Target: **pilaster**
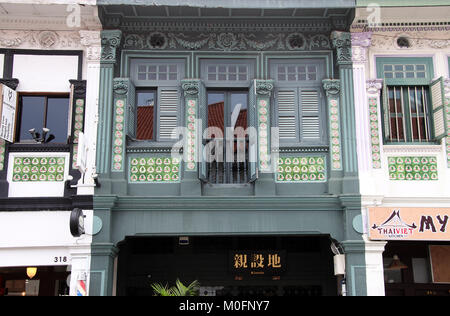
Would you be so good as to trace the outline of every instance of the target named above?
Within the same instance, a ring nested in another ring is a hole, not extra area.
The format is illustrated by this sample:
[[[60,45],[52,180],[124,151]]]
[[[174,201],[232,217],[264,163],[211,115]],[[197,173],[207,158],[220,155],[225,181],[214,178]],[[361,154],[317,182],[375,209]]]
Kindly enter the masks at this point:
[[[114,260],[118,254],[118,249],[115,245],[108,243],[93,243],[91,247],[91,264],[90,271],[89,294],[91,296],[112,296],[114,275]]]
[[[181,194],[184,196],[201,196],[201,184],[198,175],[198,163],[202,148],[202,132],[200,127],[204,124],[199,124],[199,110],[201,99],[207,97],[204,95],[205,89],[201,80],[199,79],[187,79],[182,81],[182,87],[184,95],[185,107],[185,130],[183,151],[184,159],[184,174],[181,183]]]
[[[343,174],[344,174],[343,180],[342,193],[347,194],[359,192],[357,152],[355,110],[353,79],[352,58],[351,37],[351,33],[334,31],[331,36],[333,46],[336,50],[336,57],[339,70],[339,76],[341,85],[340,96],[340,101],[341,107],[340,111],[341,117],[345,118],[342,122],[341,126],[342,144]]]
[[[100,78],[99,101],[99,117],[97,143],[97,172],[100,174],[105,174],[107,179],[110,175],[111,157],[111,144],[112,142],[111,135],[113,120],[113,89],[114,67],[116,60],[117,50],[121,41],[121,31],[117,30],[106,30],[101,32],[101,40],[102,48],[100,62]],[[111,187],[103,178],[102,183],[102,190],[111,192]]]
[[[340,95],[341,85],[340,80],[332,80],[328,79],[323,81],[323,86],[326,93],[327,99],[329,117],[328,119],[330,131],[329,133],[330,153],[331,164],[329,180],[328,181],[329,193],[334,194],[338,194],[342,192],[342,179],[343,175],[342,158],[342,145],[340,111],[341,104],[340,103]]]
[[[273,173],[276,167],[279,147],[278,131],[271,131],[270,115],[272,106],[271,103],[271,97],[274,87],[274,80],[254,80],[254,91],[251,90],[249,114],[251,123],[250,126],[256,128],[258,141],[257,145],[258,151],[256,169],[257,167],[258,178],[255,184],[255,195],[260,196],[275,195],[276,188],[273,179]]]

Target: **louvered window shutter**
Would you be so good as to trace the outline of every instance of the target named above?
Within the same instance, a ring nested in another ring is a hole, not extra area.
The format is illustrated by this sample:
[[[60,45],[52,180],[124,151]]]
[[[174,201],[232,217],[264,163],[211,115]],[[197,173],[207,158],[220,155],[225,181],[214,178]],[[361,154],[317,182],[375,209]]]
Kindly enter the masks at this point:
[[[131,80],[129,80],[129,84],[127,98],[127,134],[131,139],[135,139],[136,137],[137,123],[137,117],[136,96],[136,90],[135,86]]]
[[[278,109],[278,117],[279,137],[281,142],[299,142],[299,136],[297,127],[298,107],[298,88],[286,89],[282,89],[278,89],[276,96]]]
[[[321,134],[321,125],[320,110],[322,102],[322,97],[321,92],[317,89],[302,89],[300,92],[300,105],[301,113],[300,128],[301,142],[318,142],[322,139]]]
[[[385,140],[389,140],[391,137],[390,122],[389,101],[389,90],[387,85],[385,81],[383,85],[382,96],[383,110],[384,132],[384,136]]]
[[[178,123],[178,114],[180,111],[180,105],[179,107],[181,96],[180,89],[176,87],[160,87],[158,90],[158,141],[173,141],[172,134],[179,124]]]
[[[200,140],[197,141],[199,153],[198,162],[198,167],[199,179],[205,182],[209,181],[208,180],[208,172],[205,151],[205,144],[203,140],[203,134],[208,125],[207,108],[208,104],[207,99],[207,94],[205,85],[202,83],[199,88],[199,100],[198,104],[199,108],[199,119],[200,119],[198,127],[199,130],[196,136],[200,137]]]
[[[434,137],[436,141],[440,140],[448,135],[448,126],[447,117],[445,109],[445,103],[444,80],[442,77],[437,80],[431,83],[430,87],[432,108],[432,113],[434,132]]]

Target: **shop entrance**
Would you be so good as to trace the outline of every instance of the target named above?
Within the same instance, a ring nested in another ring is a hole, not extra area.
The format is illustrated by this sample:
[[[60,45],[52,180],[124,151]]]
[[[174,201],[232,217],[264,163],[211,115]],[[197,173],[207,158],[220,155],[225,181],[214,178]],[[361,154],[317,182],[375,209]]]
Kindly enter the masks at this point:
[[[70,272],[67,271],[68,266],[38,266],[34,272],[27,272],[27,267],[10,267],[0,268],[0,296],[64,296],[69,295],[69,287],[67,282]]]
[[[291,236],[211,237],[204,236],[187,238],[173,237],[129,237],[119,244],[119,250],[117,276],[117,296],[153,296],[151,284],[156,283],[174,285],[177,278],[186,285],[195,280],[199,281],[201,286],[199,295],[203,296],[250,297],[291,296],[337,296],[337,282],[333,268],[333,255],[330,248],[330,238],[326,236]]]

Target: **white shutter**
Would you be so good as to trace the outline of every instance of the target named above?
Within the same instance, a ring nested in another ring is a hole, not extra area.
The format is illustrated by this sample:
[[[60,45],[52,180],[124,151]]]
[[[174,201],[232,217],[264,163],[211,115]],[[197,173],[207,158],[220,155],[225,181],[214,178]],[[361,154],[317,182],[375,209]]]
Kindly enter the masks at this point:
[[[300,132],[301,130],[302,141],[320,141],[321,137],[320,120],[320,113],[321,95],[319,91],[310,89],[312,90],[301,90],[301,117]]]
[[[297,98],[297,89],[283,90],[278,90],[277,96],[278,112],[278,119],[279,135],[280,141],[297,141],[297,111],[298,107]]]
[[[164,141],[173,140],[171,137],[174,130],[178,125],[178,118],[179,106],[181,94],[178,88],[159,88],[158,105],[158,127],[158,139]]]

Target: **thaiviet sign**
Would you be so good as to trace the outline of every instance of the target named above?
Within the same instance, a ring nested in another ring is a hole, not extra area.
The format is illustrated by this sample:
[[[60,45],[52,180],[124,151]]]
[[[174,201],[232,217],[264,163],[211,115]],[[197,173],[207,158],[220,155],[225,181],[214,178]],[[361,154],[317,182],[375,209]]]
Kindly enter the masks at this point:
[[[369,208],[369,238],[372,240],[438,240],[445,241],[450,240],[450,227],[449,229],[450,208]]]

